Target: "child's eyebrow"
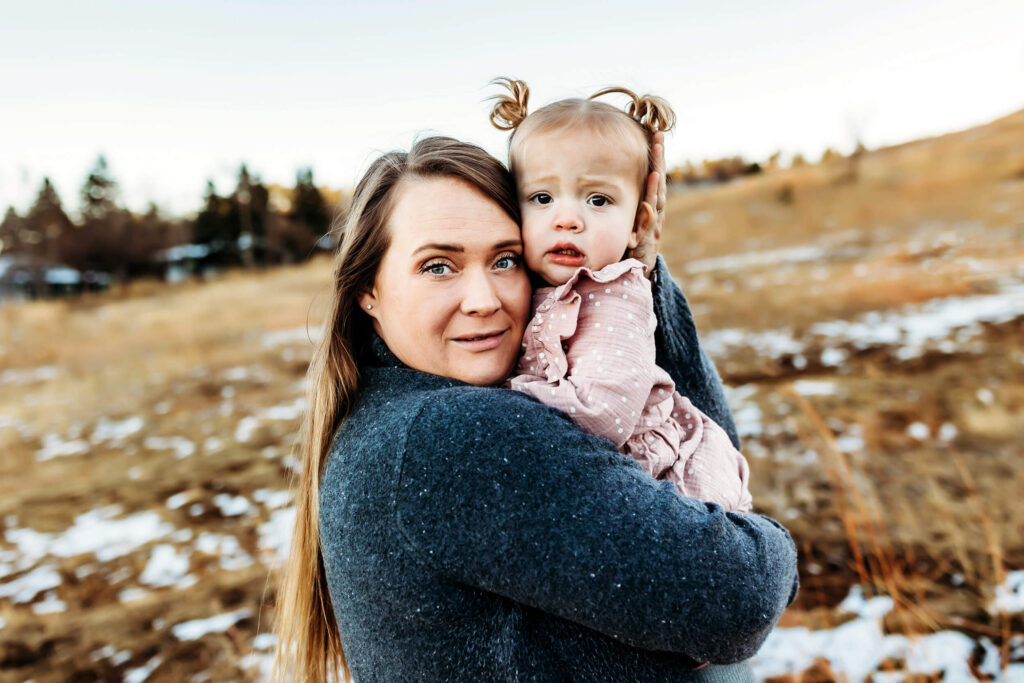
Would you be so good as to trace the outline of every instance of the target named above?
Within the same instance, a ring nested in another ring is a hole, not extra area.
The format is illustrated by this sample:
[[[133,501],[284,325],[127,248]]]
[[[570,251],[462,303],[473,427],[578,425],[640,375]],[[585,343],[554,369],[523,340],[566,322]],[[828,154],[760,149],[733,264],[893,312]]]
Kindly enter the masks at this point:
[[[580,176],[579,178],[580,184],[587,185],[599,185],[603,184],[614,185],[620,185],[622,179],[616,174],[609,174],[605,175],[594,175]]]
[[[547,184],[557,182],[558,178],[556,175],[547,175],[543,176],[528,176],[523,178],[523,184],[535,185],[538,184]]]

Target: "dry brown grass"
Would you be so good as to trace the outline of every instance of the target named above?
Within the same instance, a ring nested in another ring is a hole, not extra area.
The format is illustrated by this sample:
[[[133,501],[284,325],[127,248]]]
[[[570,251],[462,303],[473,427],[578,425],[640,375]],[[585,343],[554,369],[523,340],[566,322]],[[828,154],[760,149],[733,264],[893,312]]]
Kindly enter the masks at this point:
[[[848,356],[839,366],[825,366],[813,341],[801,363],[791,354],[739,351],[714,357],[728,385],[746,385],[737,413],[757,408],[762,428],[746,438],[756,510],[778,517],[791,529],[801,552],[802,592],[783,625],[834,626],[845,618],[831,610],[855,582],[894,597],[897,607],[885,620],[889,630],[911,634],[952,627],[1005,644],[1024,628],[1021,615],[992,615],[985,609],[1005,571],[1024,567],[1024,511],[1015,503],[1024,485],[1020,441],[1024,428],[1024,318],[984,327],[970,344],[901,359],[887,346],[841,348]],[[152,509],[175,528],[233,536],[248,555],[261,559],[259,526],[270,518],[271,509],[255,504],[250,515],[224,515],[213,501],[219,493],[251,498],[257,489],[282,490],[292,473],[286,457],[297,429],[294,420],[263,419],[247,441],[233,438],[243,418],[296,399],[311,348],[300,336],[268,346],[261,335],[270,330],[318,329],[330,270],[326,259],[262,273],[232,273],[212,282],[167,286],[143,282],[102,296],[0,307],[0,374],[56,366],[50,379],[0,382],[0,421],[0,456],[0,517],[4,528],[62,533],[86,510],[116,503],[125,514]],[[983,128],[869,153],[852,172],[846,161],[788,170],[670,198],[664,254],[690,299],[705,337],[724,329],[785,330],[797,339],[819,321],[850,319],[868,311],[889,311],[943,297],[986,295],[1024,276],[1024,111]],[[212,680],[244,680],[254,675],[244,664],[254,635],[272,619],[273,587],[266,565],[224,570],[217,557],[195,550],[188,561],[200,583],[185,590],[158,588],[139,600],[120,602],[119,592],[137,586],[153,543],[105,563],[90,555],[48,559],[63,579],[55,595],[68,606],[64,613],[37,616],[29,603],[0,599],[0,680],[113,680],[159,656],[153,680],[182,680],[205,670]],[[89,440],[99,420],[142,416],[146,426],[120,443],[90,443],[88,453],[38,460],[48,435]],[[253,616],[198,640],[182,642],[170,634],[171,625],[240,608],[252,608]],[[735,267],[706,260],[806,247],[822,250]],[[183,459],[145,444],[152,437],[186,437],[197,451]],[[799,379],[829,382],[833,392],[802,394]],[[822,662],[806,677],[830,681],[836,674]],[[913,438],[907,427],[917,421],[928,427],[929,438]],[[127,654],[115,660],[96,654],[107,643]],[[180,493],[189,503],[171,510],[166,499]],[[936,437],[945,424],[956,428],[949,440]],[[205,448],[210,436],[223,441],[221,450]]]

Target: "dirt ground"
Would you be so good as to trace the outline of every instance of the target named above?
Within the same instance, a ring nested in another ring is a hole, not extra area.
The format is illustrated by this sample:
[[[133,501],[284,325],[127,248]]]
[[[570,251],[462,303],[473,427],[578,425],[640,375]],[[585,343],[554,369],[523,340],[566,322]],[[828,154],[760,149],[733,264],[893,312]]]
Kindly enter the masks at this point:
[[[987,126],[817,165],[779,170],[711,188],[678,188],[670,198],[663,253],[694,309],[705,346],[721,371],[751,466],[755,510],[778,518],[790,529],[801,552],[802,591],[781,626],[832,629],[850,618],[836,608],[853,587],[894,600],[883,622],[887,634],[924,634],[951,630],[994,644],[1007,664],[1024,661],[1024,612],[1004,586],[1024,565],[1024,468],[1019,467],[1024,431],[1024,111]],[[330,263],[324,260],[262,273],[233,273],[207,283],[143,283],[99,296],[0,307],[0,681],[258,680],[265,673],[272,644],[274,573],[285,551],[291,520],[289,481],[299,465],[290,454],[301,410],[305,371],[324,305]],[[807,677],[831,681],[841,676],[820,661]]]

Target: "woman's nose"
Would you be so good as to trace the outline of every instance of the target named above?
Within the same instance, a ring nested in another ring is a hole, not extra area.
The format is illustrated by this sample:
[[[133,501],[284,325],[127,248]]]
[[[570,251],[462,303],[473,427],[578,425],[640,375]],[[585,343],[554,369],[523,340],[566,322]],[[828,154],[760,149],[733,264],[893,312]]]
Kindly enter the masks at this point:
[[[488,316],[494,313],[501,308],[501,301],[497,289],[497,284],[487,272],[481,271],[473,271],[463,280],[463,293],[461,305],[462,312],[468,315]]]

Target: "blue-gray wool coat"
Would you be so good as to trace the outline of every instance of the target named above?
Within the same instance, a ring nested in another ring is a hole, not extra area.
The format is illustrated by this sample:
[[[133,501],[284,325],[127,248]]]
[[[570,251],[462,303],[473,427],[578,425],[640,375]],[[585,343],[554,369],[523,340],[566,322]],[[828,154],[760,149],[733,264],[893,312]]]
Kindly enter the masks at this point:
[[[655,481],[608,441],[585,433],[562,413],[514,391],[473,386],[404,367],[378,338],[363,362],[363,390],[357,405],[336,433],[320,488],[320,534],[330,595],[348,663],[357,683],[423,681],[741,681],[751,679],[749,664],[741,663],[755,653],[797,591],[796,552],[787,530],[773,520],[759,515],[726,513],[719,507],[683,497],[671,483]],[[670,372],[680,391],[727,430],[735,443],[736,433],[716,371],[700,348],[689,306],[659,257],[654,280],[659,365]]]

